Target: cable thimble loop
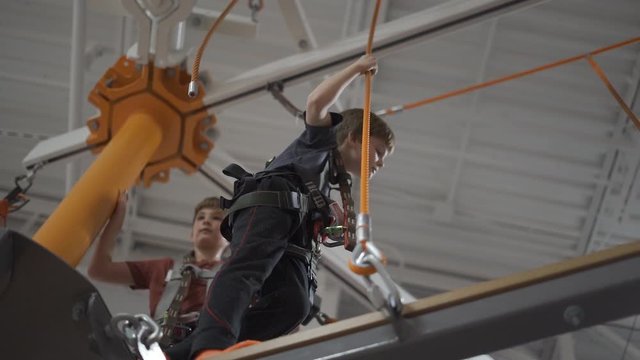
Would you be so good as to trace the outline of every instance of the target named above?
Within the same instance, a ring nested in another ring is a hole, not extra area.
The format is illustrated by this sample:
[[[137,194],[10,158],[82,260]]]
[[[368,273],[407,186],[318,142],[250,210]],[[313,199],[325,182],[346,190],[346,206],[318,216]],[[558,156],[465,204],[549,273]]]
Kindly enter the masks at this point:
[[[361,214],[357,215],[356,228],[356,237],[357,243],[351,255],[349,266],[352,271],[360,275],[365,275],[365,276],[374,274],[377,270],[367,259],[368,256],[376,257],[382,264],[386,263],[386,258],[378,248],[372,243],[371,236],[371,223],[370,214]]]
[[[148,315],[144,314],[133,315],[129,314],[120,314],[113,317],[111,321],[111,326],[115,333],[123,339],[131,348],[136,349],[139,342],[148,348],[153,344],[159,341],[162,334],[159,326]]]
[[[356,273],[364,276],[368,286],[368,294],[371,302],[379,309],[385,306],[393,316],[397,316],[402,312],[402,303],[400,293],[395,283],[387,271],[385,265],[387,260],[383,253],[371,240],[371,227],[370,216],[367,214],[358,214],[356,229],[357,244],[352,254],[349,265],[350,269]],[[382,288],[371,280],[370,276],[378,272],[383,282]]]

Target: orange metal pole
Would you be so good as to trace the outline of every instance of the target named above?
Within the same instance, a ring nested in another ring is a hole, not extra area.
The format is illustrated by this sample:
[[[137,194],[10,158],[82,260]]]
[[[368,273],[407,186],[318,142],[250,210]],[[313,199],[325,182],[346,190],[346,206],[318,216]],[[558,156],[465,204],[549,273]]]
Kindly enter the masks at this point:
[[[162,141],[162,129],[150,114],[143,112],[138,112],[131,115],[98,157],[63,200],[34,236],[34,240],[51,251],[72,266],[76,266],[80,261],[96,236],[108,219],[114,208],[119,192],[129,188],[135,183],[143,169]]]

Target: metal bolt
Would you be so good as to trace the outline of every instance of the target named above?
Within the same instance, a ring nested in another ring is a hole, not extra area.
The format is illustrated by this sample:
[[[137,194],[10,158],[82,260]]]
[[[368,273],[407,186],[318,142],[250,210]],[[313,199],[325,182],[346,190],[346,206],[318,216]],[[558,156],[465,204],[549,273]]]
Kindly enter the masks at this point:
[[[205,136],[211,140],[215,142],[219,137],[220,134],[219,133],[217,129],[213,127],[208,127],[205,132]]]
[[[100,128],[100,125],[98,121],[90,121],[89,124],[88,124],[91,130],[96,131]]]
[[[113,85],[114,79],[112,78],[107,78],[105,81],[105,85],[107,88],[111,88]]]
[[[299,48],[304,50],[308,48],[309,46],[309,44],[307,40],[305,39],[300,39],[298,43]]]
[[[569,305],[565,310],[563,315],[565,322],[572,326],[576,327],[582,324],[585,318],[585,314],[583,309],[579,306],[575,305]]]

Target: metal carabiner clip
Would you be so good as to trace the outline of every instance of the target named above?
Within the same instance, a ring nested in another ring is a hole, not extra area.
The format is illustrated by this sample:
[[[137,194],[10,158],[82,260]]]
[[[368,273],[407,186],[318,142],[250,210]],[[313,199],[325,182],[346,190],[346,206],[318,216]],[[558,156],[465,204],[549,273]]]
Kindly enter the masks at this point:
[[[397,316],[402,312],[402,303],[399,291],[395,283],[391,278],[385,267],[386,257],[371,240],[370,225],[370,218],[368,214],[358,214],[357,225],[357,244],[352,254],[350,265],[351,270],[364,276],[368,284],[368,294],[371,301],[378,309],[385,305],[392,315]],[[376,273],[379,273],[384,285],[384,289],[372,281],[370,276]]]

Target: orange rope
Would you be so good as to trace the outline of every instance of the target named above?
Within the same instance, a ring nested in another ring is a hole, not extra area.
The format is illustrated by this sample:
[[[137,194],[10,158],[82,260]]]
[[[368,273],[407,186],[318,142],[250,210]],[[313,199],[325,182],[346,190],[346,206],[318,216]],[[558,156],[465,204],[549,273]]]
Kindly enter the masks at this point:
[[[370,174],[369,159],[370,122],[371,102],[372,74],[368,70],[365,75],[365,87],[363,113],[362,143],[361,162],[360,195],[361,202],[360,205],[360,214],[369,214],[369,172]],[[373,38],[374,36],[381,0],[377,0],[373,15],[368,38],[366,53],[369,56],[372,52]]]
[[[604,72],[595,60],[591,56],[587,56],[587,60],[593,69],[608,89],[611,94],[633,122],[639,131],[640,129],[640,121],[633,111],[631,109],[625,102],[620,95],[616,90]]]
[[[230,0],[222,12],[219,16],[214,22],[206,35],[196,53],[192,69],[191,81],[195,83],[199,78],[199,70],[200,66],[201,58],[204,52],[205,48],[209,41],[212,35],[216,30],[230,11],[234,7],[238,0]]]
[[[452,91],[433,97],[414,102],[404,104],[400,106],[395,106],[376,112],[379,115],[391,115],[403,110],[408,110],[456,96],[468,93],[477,90],[515,79],[527,76],[536,73],[563,65],[574,62],[615,49],[639,42],[640,42],[640,37],[636,37],[631,39],[600,48],[588,53],[563,59],[547,64],[488,81],[466,87]]]

